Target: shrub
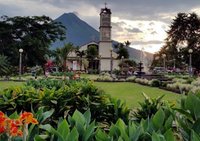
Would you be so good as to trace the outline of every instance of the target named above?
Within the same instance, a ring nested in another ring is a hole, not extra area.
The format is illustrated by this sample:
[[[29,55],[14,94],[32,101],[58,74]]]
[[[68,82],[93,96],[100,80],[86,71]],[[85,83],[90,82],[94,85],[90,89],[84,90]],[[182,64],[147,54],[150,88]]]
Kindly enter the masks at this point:
[[[160,80],[156,79],[152,79],[150,82],[150,85],[153,87],[160,87],[161,83]]]
[[[171,90],[177,92],[184,93],[188,93],[192,88],[193,87],[189,84],[184,84],[178,82],[171,84],[167,84],[167,86],[166,87]]]
[[[134,82],[136,78],[136,76],[130,76],[125,80],[132,82]]]
[[[113,81],[113,79],[109,73],[108,73],[102,72],[104,73],[101,73],[97,79],[99,81]]]
[[[198,87],[200,86],[200,78],[197,78],[196,80],[191,83],[191,85]]]
[[[179,78],[175,78],[171,81],[174,83],[176,83],[176,82],[184,84],[188,82],[187,81],[186,79]]]
[[[145,85],[149,85],[149,83],[150,81],[146,79],[138,78],[137,79],[136,77],[135,82],[138,83]]]

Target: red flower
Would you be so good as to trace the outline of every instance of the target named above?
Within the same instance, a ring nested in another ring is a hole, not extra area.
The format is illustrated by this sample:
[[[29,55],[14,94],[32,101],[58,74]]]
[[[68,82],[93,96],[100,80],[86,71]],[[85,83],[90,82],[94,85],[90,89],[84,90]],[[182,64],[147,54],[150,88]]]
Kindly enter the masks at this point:
[[[25,112],[23,113],[22,113],[19,119],[22,123],[30,124],[30,123],[34,124],[38,124],[38,123],[37,119],[33,118],[33,114],[29,112]]]

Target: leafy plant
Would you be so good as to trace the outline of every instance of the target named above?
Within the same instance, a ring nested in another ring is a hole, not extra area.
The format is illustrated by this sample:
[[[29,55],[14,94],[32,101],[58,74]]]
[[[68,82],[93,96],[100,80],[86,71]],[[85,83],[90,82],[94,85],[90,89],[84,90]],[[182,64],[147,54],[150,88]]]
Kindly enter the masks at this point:
[[[45,107],[45,110],[49,110],[54,109],[55,112],[53,114],[50,122],[53,124],[61,117],[65,118],[69,115],[73,115],[74,111],[79,110],[80,112],[84,112],[90,109],[92,115],[92,119],[98,122],[106,122],[106,124],[110,124],[120,118],[128,120],[128,115],[129,109],[127,109],[125,105],[120,102],[116,102],[107,95],[105,95],[103,91],[98,89],[93,83],[87,80],[68,80],[64,81],[58,80],[54,80],[46,79],[48,80],[29,81],[26,86],[20,87],[15,87],[9,88],[3,91],[0,97],[0,110],[5,111],[3,112],[11,113],[15,111],[20,112],[21,110],[30,111],[32,110],[36,112],[39,107]],[[36,87],[34,88],[30,86]]]
[[[195,95],[193,94],[191,94],[181,99],[180,108],[177,108],[175,109],[178,113],[176,117],[177,123],[178,123],[177,127],[182,136],[185,141],[188,141],[192,139],[190,138],[196,138],[198,139],[200,135],[200,114],[199,110],[200,102],[200,95],[199,93]]]
[[[131,120],[133,120],[139,122],[143,119],[151,118],[163,105],[164,103],[161,101],[164,96],[164,95],[157,98],[153,98],[155,99],[149,97],[145,94],[143,92],[143,95],[145,99],[143,103],[141,102],[139,103],[141,107],[137,108],[135,111],[134,110],[130,116]]]

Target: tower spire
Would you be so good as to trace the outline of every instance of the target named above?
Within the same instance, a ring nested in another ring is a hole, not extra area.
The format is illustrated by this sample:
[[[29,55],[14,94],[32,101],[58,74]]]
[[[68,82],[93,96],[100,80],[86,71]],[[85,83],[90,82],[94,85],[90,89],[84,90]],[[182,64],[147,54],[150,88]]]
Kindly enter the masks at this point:
[[[104,5],[105,3],[105,8],[107,8],[107,3],[105,1]]]

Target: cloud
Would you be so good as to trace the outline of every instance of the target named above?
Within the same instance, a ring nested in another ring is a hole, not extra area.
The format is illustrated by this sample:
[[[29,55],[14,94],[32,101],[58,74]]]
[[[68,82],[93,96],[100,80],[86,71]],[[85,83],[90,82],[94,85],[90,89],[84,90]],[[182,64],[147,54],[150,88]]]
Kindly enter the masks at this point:
[[[163,42],[166,36],[165,32],[169,29],[172,19],[174,19],[178,12],[195,12],[200,15],[200,5],[199,0],[137,0],[106,0],[108,8],[111,8],[112,16],[112,38],[121,41],[129,40],[135,42],[139,41],[148,43],[150,41],[155,41],[155,39]],[[0,12],[2,15],[15,16],[20,16],[45,15],[49,16],[54,19],[63,14],[64,13],[72,12],[74,11],[81,19],[85,21],[97,30],[99,30],[99,13],[102,7],[103,9],[105,1],[97,0],[0,0]]]
[[[135,33],[142,33],[142,32],[139,28],[135,28],[129,29],[131,28],[125,28],[128,32]]]
[[[159,34],[155,31],[153,31],[149,34],[155,35],[153,34]]]
[[[164,42],[157,40],[151,40],[149,41],[135,41],[131,43],[134,45],[145,45],[158,44],[162,44]]]

